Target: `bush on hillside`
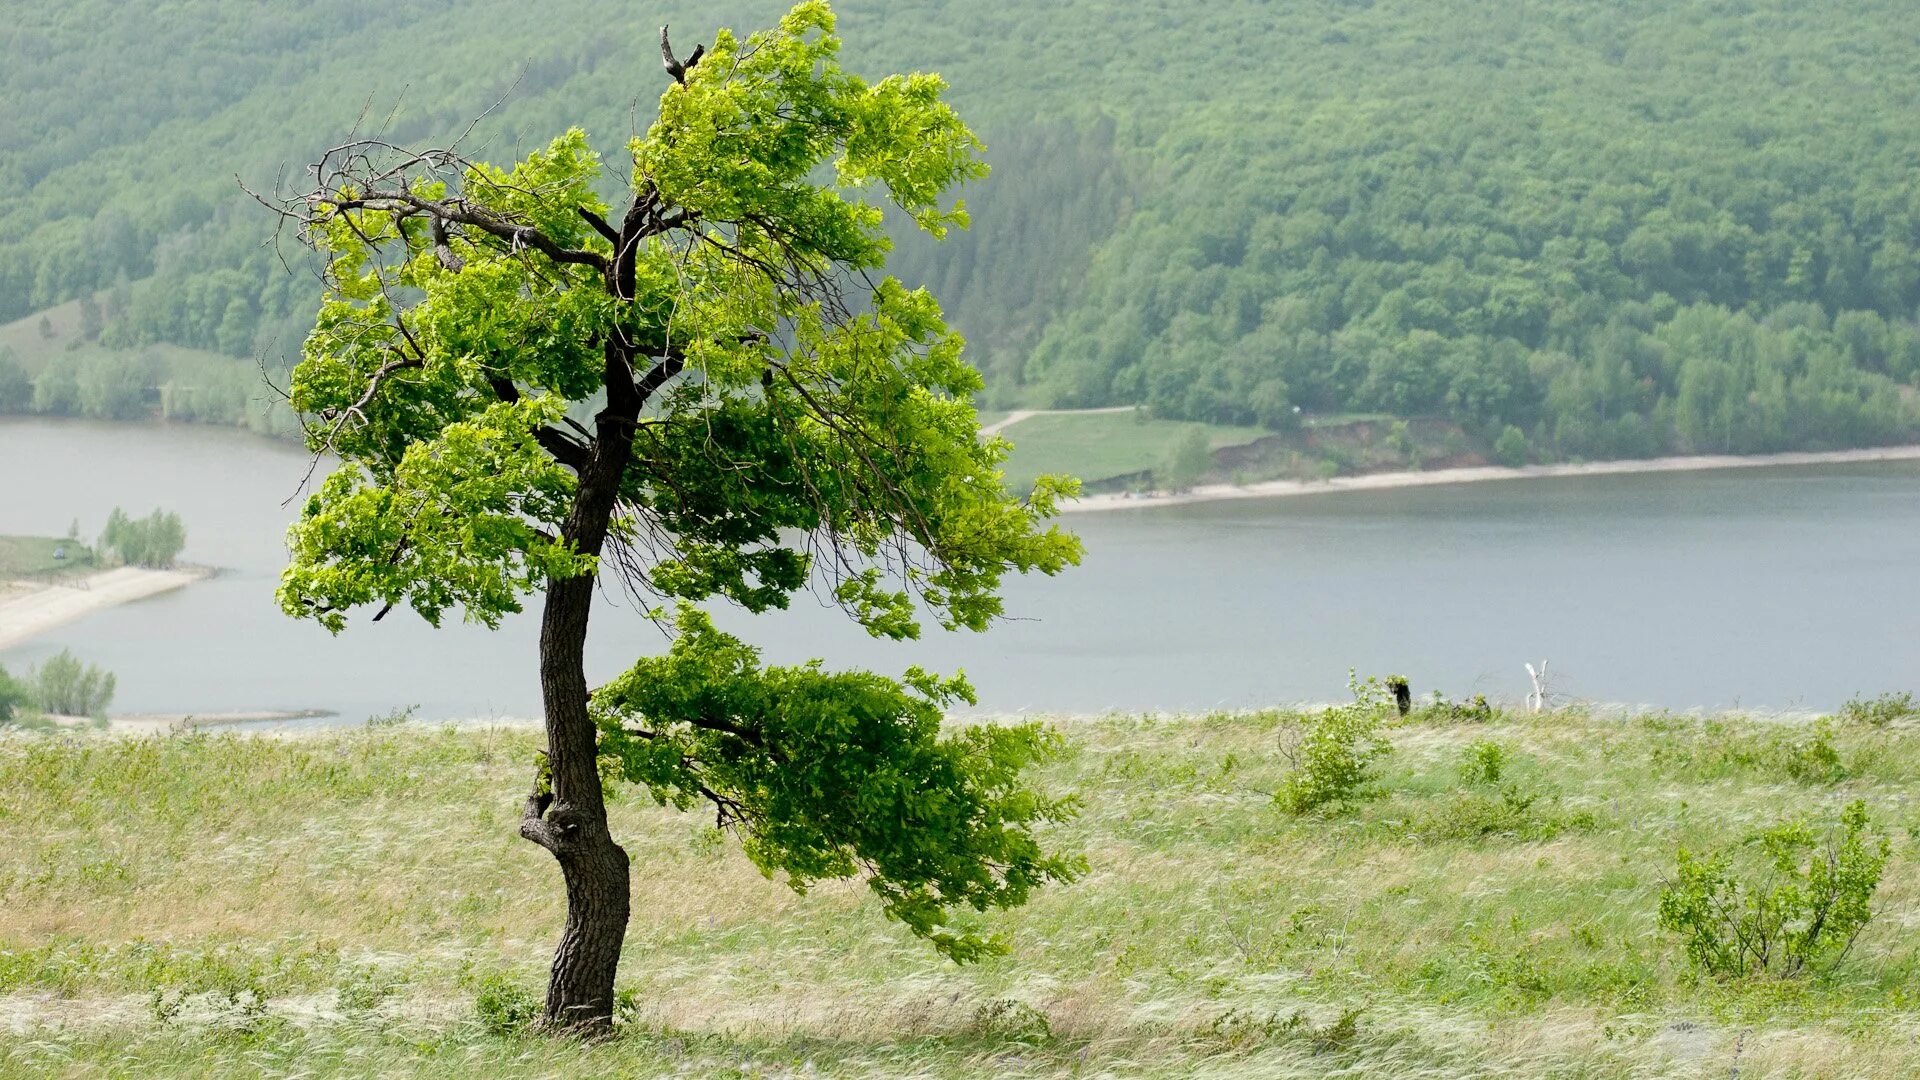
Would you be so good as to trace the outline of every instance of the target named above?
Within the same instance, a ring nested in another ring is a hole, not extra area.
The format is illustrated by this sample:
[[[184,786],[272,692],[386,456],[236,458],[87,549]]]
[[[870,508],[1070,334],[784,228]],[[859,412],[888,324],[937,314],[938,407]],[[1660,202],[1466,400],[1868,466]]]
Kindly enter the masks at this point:
[[[1843,722],[1879,727],[1885,726],[1897,720],[1912,717],[1920,717],[1920,705],[1911,692],[1887,693],[1871,699],[1856,697],[1845,702],[1838,715]]]
[[[1735,853],[1721,852],[1699,855],[1681,848],[1675,877],[1661,893],[1658,914],[1660,927],[1682,938],[1689,961],[1702,973],[1719,977],[1771,976],[1785,978],[1832,966],[1843,959],[1872,917],[1870,903],[1892,849],[1887,836],[1873,830],[1864,802],[1855,800],[1843,810],[1838,833],[1823,844],[1804,820],[1791,821],[1750,837],[1742,847],[1759,849],[1761,865],[1743,874]]]
[[[490,975],[477,981],[473,1012],[475,1018],[489,1035],[501,1038],[513,1038],[529,1033],[540,1015],[540,1000],[519,984],[502,975]]]
[[[1288,813],[1305,814],[1343,803],[1374,797],[1375,762],[1391,750],[1382,732],[1392,703],[1377,678],[1363,684],[1353,685],[1355,702],[1321,711],[1290,731],[1280,750],[1292,767],[1274,799]]]
[[[1834,784],[1859,773],[1864,758],[1859,752],[1843,755],[1835,737],[1839,734],[1830,718],[1822,718],[1810,725],[1773,724],[1756,730],[1714,719],[1701,725],[1651,718],[1642,722],[1654,730],[1649,749],[1652,764],[1675,774],[1700,778],[1746,774],[1778,781],[1789,780],[1804,784]]]
[[[1492,786],[1499,784],[1512,760],[1512,754],[1504,745],[1487,739],[1479,739],[1469,744],[1462,750],[1460,771],[1461,781],[1469,786]]]

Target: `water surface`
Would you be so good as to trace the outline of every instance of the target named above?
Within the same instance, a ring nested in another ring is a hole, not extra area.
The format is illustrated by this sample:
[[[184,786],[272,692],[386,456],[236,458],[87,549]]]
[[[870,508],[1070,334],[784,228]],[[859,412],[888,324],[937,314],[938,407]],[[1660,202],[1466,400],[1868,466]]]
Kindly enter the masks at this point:
[[[1548,659],[1558,692],[1602,701],[1689,707],[1831,708],[1854,693],[1920,687],[1920,462],[1514,481],[1119,511],[1066,518],[1088,543],[1086,564],[1057,579],[1015,579],[1007,590],[1012,621],[985,635],[939,633],[907,645],[873,642],[841,615],[803,596],[789,613],[720,620],[783,663],[821,655],[834,665],[968,671],[987,711],[1190,709],[1337,698],[1349,670],[1406,673],[1417,689],[1518,698],[1527,690],[1523,662]],[[186,559],[223,568],[221,576],[175,593],[94,615],[0,655],[13,672],[65,647],[119,675],[116,711],[171,712],[325,708],[351,721],[412,704],[427,718],[536,715],[535,614],[512,617],[498,633],[456,622],[437,632],[403,609],[376,625],[361,616],[339,637],[281,615],[271,599],[293,496],[309,464],[298,448],[223,429],[0,419],[0,533],[62,534],[77,516],[85,536],[97,533],[111,507],[178,510],[190,530]],[[617,594],[595,613],[590,676],[603,680],[664,642]]]

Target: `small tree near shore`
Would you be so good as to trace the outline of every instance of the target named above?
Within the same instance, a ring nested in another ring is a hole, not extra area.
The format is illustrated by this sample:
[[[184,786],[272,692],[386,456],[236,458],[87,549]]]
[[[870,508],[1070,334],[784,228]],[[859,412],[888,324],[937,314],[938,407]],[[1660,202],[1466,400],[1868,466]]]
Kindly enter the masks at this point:
[[[1189,489],[1202,479],[1212,466],[1211,446],[1205,427],[1195,424],[1186,430],[1172,448],[1165,463],[1155,471],[1155,479],[1159,487],[1170,492],[1181,492]]]
[[[1493,455],[1496,461],[1505,466],[1516,468],[1527,464],[1531,454],[1530,448],[1524,433],[1514,426],[1508,424],[1493,445]]]
[[[184,547],[186,535],[183,523],[177,514],[156,510],[146,518],[134,519],[117,506],[110,514],[100,542],[102,548],[113,552],[124,562],[130,565],[160,569],[171,567]]]
[[[103,717],[116,691],[117,677],[98,666],[84,663],[66,649],[28,673],[28,687],[38,707],[46,713],[80,717]]]
[[[984,630],[1003,612],[998,587],[1006,572],[1056,573],[1079,559],[1079,542],[1046,523],[1073,482],[1044,477],[1024,500],[1003,486],[1004,440],[981,439],[971,397],[981,385],[930,294],[875,276],[890,248],[877,195],[934,237],[966,222],[947,190],[985,172],[976,138],[945,103],[937,76],[894,76],[871,84],[840,67],[833,14],[811,1],[744,43],[725,31],[682,61],[660,33],[668,82],[654,126],[625,147],[633,168],[623,209],[601,202],[602,162],[576,129],[509,169],[466,160],[455,148],[409,152],[373,140],[332,150],[313,169],[313,189],[270,200],[328,260],[328,292],[290,391],[312,449],[344,461],[301,508],[280,593],[285,610],[339,631],[352,608],[408,606],[436,625],[450,608],[494,626],[530,592],[544,593],[539,659],[548,745],[523,804],[518,833],[553,854],[564,878],[568,910],[542,1013],[547,1030],[599,1035],[609,1030],[630,899],[629,858],[610,831],[602,781],[624,778],[674,807],[706,806],[760,867],[800,888],[821,879],[864,875],[886,913],[958,961],[1000,948],[970,914],[1021,903],[1035,887],[1072,876],[1075,862],[1044,850],[1034,830],[1072,808],[1027,786],[1024,770],[1053,751],[1055,738],[1031,723],[943,733],[943,706],[972,698],[966,683],[911,669],[902,678],[761,665],[752,649],[715,629],[698,605],[721,600],[760,613],[813,583],[876,637],[913,638],[929,615],[945,627]],[[671,649],[591,692],[583,668],[589,615],[604,574],[659,600],[653,614],[675,631]]]

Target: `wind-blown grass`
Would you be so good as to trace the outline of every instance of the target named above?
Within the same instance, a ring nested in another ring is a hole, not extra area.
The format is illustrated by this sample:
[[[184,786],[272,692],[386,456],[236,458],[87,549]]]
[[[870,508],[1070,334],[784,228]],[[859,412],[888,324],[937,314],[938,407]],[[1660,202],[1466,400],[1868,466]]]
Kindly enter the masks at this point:
[[[563,907],[551,859],[512,831],[537,742],[531,731],[388,728],[308,737],[12,738],[0,748],[0,1075],[552,1076],[557,1075],[1636,1077],[1908,1076],[1920,1070],[1920,976],[1910,930],[1920,919],[1920,865],[1912,858],[1920,759],[1910,727],[1835,724],[1828,739],[1841,764],[1813,771],[1792,766],[1813,729],[1738,718],[1603,719],[1576,712],[1396,726],[1379,775],[1384,797],[1325,815],[1290,816],[1272,804],[1287,766],[1277,747],[1297,713],[1063,721],[1073,749],[1043,780],[1084,800],[1082,817],[1049,837],[1086,855],[1089,875],[996,922],[1014,948],[1007,958],[956,969],[881,917],[862,886],[821,887],[803,898],[758,875],[705,818],[665,812],[634,791],[615,801],[615,829],[634,858],[634,915],[620,983],[629,1002],[620,1038],[594,1047],[488,1034],[473,1015],[477,988],[504,980],[538,994]],[[1723,847],[1791,812],[1831,817],[1856,797],[1897,840],[1870,925],[1845,964],[1820,979],[1735,984],[1696,980],[1656,923],[1657,894],[1679,847]],[[1482,741],[1505,747],[1498,785],[1462,778],[1465,747]]]

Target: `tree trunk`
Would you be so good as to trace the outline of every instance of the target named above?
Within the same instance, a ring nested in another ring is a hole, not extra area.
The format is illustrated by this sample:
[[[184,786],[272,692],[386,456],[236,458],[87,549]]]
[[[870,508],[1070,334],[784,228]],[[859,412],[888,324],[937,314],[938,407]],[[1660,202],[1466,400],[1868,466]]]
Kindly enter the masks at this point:
[[[553,962],[543,1020],[547,1031],[596,1038],[612,1032],[614,982],[630,911],[629,858],[610,834],[597,759],[598,733],[590,714],[583,657],[596,578],[587,576],[549,581],[540,638],[540,669],[547,736],[549,787],[537,783],[527,799],[520,834],[555,855],[564,876],[568,908],[566,923]],[[621,476],[633,446],[632,414],[610,409],[599,416],[599,435],[592,455],[581,471],[578,493],[563,535],[583,554],[600,555],[616,502]]]
[[[567,900],[567,919],[552,966],[543,1023],[551,1031],[599,1038],[611,1032],[615,976],[629,916],[629,861],[626,852],[611,838],[597,766],[597,733],[589,714],[583,655],[594,580],[587,577],[552,583],[548,593],[541,635],[541,670],[549,748],[550,792],[531,795],[521,834],[551,850],[563,871]]]

